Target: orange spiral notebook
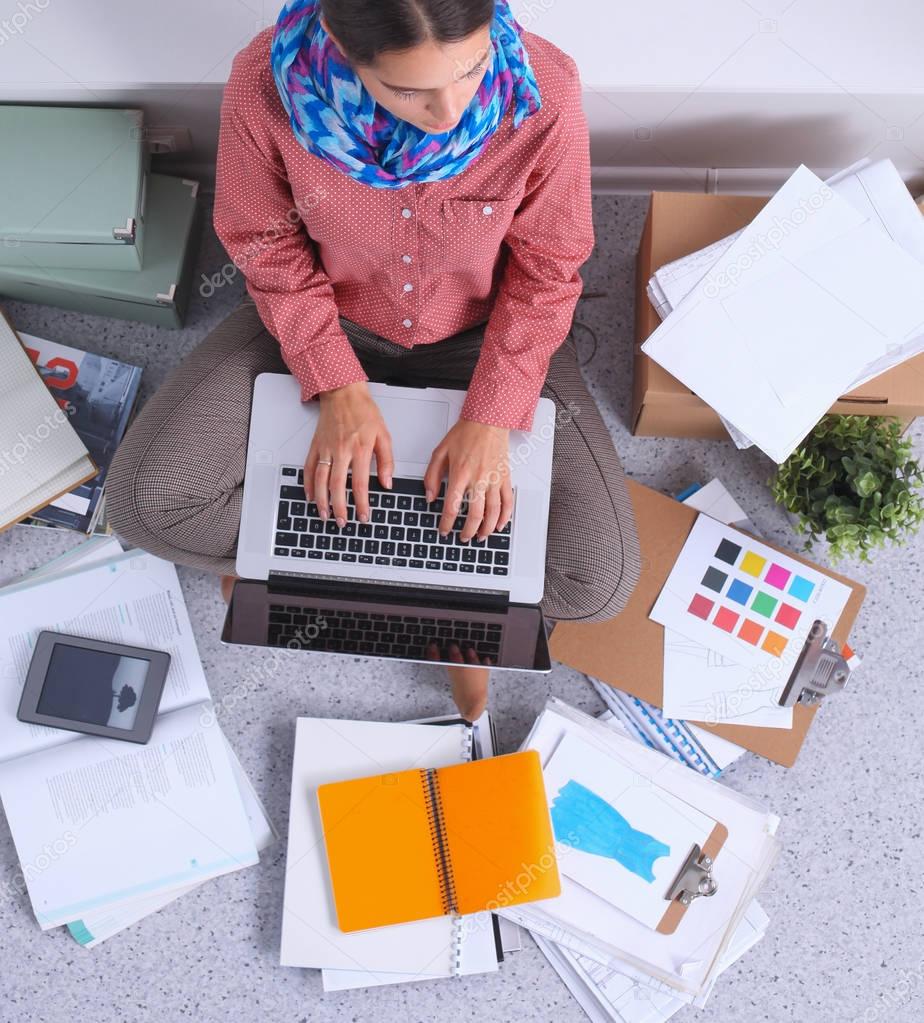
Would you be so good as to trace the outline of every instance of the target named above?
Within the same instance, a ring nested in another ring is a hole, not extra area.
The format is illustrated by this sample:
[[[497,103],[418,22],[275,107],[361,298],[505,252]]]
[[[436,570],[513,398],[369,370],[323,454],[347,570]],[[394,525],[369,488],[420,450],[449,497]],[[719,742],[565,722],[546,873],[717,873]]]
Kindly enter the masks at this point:
[[[470,914],[558,896],[561,890],[540,759],[535,750],[435,769],[410,770],[319,786],[317,791],[338,924],[346,932],[451,914]]]

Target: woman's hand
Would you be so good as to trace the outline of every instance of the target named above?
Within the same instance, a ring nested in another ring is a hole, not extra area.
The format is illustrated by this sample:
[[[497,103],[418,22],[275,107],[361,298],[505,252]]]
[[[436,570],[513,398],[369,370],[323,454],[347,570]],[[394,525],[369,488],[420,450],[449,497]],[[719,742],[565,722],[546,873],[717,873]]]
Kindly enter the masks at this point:
[[[327,519],[332,512],[341,527],[347,520],[347,476],[352,470],[352,486],[357,516],[360,522],[369,522],[368,486],[373,453],[376,459],[378,480],[385,487],[391,489],[394,464],[390,435],[381,414],[364,381],[320,394],[320,417],[304,468],[305,489],[309,500],[316,502],[321,519]]]
[[[443,478],[448,478],[444,509],[439,524],[439,532],[444,535],[450,532],[464,500],[468,500],[468,511],[464,526],[459,535],[464,543],[476,536],[482,540],[496,529],[502,530],[510,520],[513,510],[513,494],[509,476],[509,433],[508,429],[460,419],[434,451],[424,479],[428,501],[437,498]]]

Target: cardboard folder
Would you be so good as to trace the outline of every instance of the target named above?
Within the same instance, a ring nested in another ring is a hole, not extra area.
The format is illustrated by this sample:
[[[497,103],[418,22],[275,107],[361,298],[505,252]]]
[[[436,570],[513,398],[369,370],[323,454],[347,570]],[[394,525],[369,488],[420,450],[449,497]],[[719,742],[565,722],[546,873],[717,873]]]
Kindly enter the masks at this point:
[[[663,663],[664,627],[648,617],[699,514],[696,510],[632,481],[628,484],[639,535],[642,568],[640,580],[624,611],[614,619],[597,623],[563,622],[556,626],[549,642],[554,659],[659,707],[663,705]],[[818,707],[795,706],[792,729],[765,728],[726,724],[695,723],[714,733],[787,767],[794,764]],[[840,645],[845,643],[865,597],[866,587],[762,539],[763,543],[851,588],[851,596],[839,621],[833,627],[831,635]]]

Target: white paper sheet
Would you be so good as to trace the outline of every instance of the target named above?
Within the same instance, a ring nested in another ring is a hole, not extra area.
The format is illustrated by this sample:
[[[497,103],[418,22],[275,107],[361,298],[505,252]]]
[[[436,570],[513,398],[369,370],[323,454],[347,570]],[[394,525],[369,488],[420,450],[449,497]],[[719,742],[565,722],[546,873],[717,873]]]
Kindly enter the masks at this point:
[[[35,914],[42,929],[59,926],[128,899],[157,894],[236,870],[257,862],[257,852],[220,729],[203,724],[203,706],[193,706],[158,717],[151,740],[145,747],[92,736],[0,764],[0,792]]]
[[[319,784],[414,768],[447,766],[467,760],[467,728],[461,724],[446,726],[299,718],[296,730],[280,961],[283,966],[324,968],[365,973],[366,984],[389,983],[391,974],[404,974],[404,980],[451,976],[451,955],[455,933],[452,919],[443,917],[345,934],[337,926],[316,793]],[[468,962],[477,966],[476,972],[497,971],[492,928],[470,927],[465,929]]]
[[[666,985],[650,984],[650,978],[640,978],[628,972],[603,965],[550,942],[538,935],[534,935],[537,945],[592,1020],[599,1023],[663,1023],[684,1007],[685,1002],[674,995]],[[754,901],[735,933],[719,968],[719,973],[724,972],[764,937],[769,921],[761,907]]]
[[[905,339],[894,336],[883,342],[893,317],[901,313],[901,321],[924,318],[924,289],[902,292],[898,283],[882,282],[873,338],[866,353],[853,332],[843,342],[839,332],[824,329],[824,309],[833,310],[835,300],[822,285],[830,285],[818,249],[839,239],[847,251],[857,251],[861,240],[870,234],[864,216],[807,169],[801,166],[719,259],[716,264],[643,345],[644,351],[687,385],[778,463],[786,458],[869,360],[882,354],[885,347]],[[809,321],[819,327],[814,351],[837,351],[822,375],[802,372],[803,362],[773,358],[774,346],[761,348],[763,362],[754,359],[745,337],[730,317],[727,306],[735,306],[738,322],[760,323],[756,303],[749,314],[746,291],[793,263],[814,284],[811,305],[791,303],[777,288],[775,338],[779,342],[780,316],[792,316],[791,334],[798,334]],[[864,260],[848,262],[860,294],[866,294],[860,275],[877,276]],[[902,264],[912,278],[924,268]],[[892,242],[894,259],[909,258]],[[765,375],[770,358],[775,372],[772,380]],[[784,404],[773,385],[788,395]]]
[[[884,238],[894,240],[909,256],[924,264],[924,219],[892,161],[863,159],[828,179],[827,184],[876,227]],[[659,268],[649,281],[648,294],[661,319],[666,319],[695,288],[741,235],[740,231],[698,251]],[[902,343],[893,343],[883,356],[868,363],[846,390],[858,389],[876,376],[924,351],[924,332]],[[732,424],[722,418],[737,447],[743,449],[751,446],[751,441]]]
[[[210,699],[210,695],[174,564],[134,550],[119,557],[50,579],[37,578],[0,593],[0,758],[7,759],[81,739],[78,733],[20,723],[15,716],[37,636],[43,629],[163,650],[172,656],[160,707],[163,713]]]
[[[670,904],[666,899],[667,893],[694,845],[704,846],[716,824],[713,819],[610,756],[573,735],[565,735],[544,766],[543,773],[549,801],[560,871],[646,926],[656,929]],[[569,803],[569,793],[576,783],[608,806]]]

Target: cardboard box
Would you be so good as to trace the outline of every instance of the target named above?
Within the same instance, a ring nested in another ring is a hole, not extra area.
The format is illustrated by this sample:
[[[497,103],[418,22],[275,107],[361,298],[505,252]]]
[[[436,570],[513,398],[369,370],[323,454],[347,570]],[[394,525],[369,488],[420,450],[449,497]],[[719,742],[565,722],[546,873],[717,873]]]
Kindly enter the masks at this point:
[[[550,651],[556,660],[659,707],[663,705],[663,663],[664,627],[648,617],[699,514],[695,509],[630,480],[629,489],[638,530],[642,565],[640,580],[624,611],[613,619],[597,623],[559,622],[550,637]],[[782,765],[793,766],[819,707],[795,706],[792,729],[765,728],[728,724],[697,723],[710,731]],[[787,555],[850,587],[852,594],[831,636],[844,645],[866,595],[864,586],[788,550]],[[846,694],[834,699],[849,698],[849,686]],[[763,540],[770,548],[781,549]]]
[[[763,197],[653,192],[637,258],[636,325],[632,421],[634,435],[683,437],[730,440],[717,414],[708,405],[640,350],[640,346],[662,322],[645,292],[652,274],[665,264],[696,251],[747,226],[769,199]],[[894,368],[840,398],[829,411],[840,414],[895,416],[906,424],[924,412],[924,353]]]

